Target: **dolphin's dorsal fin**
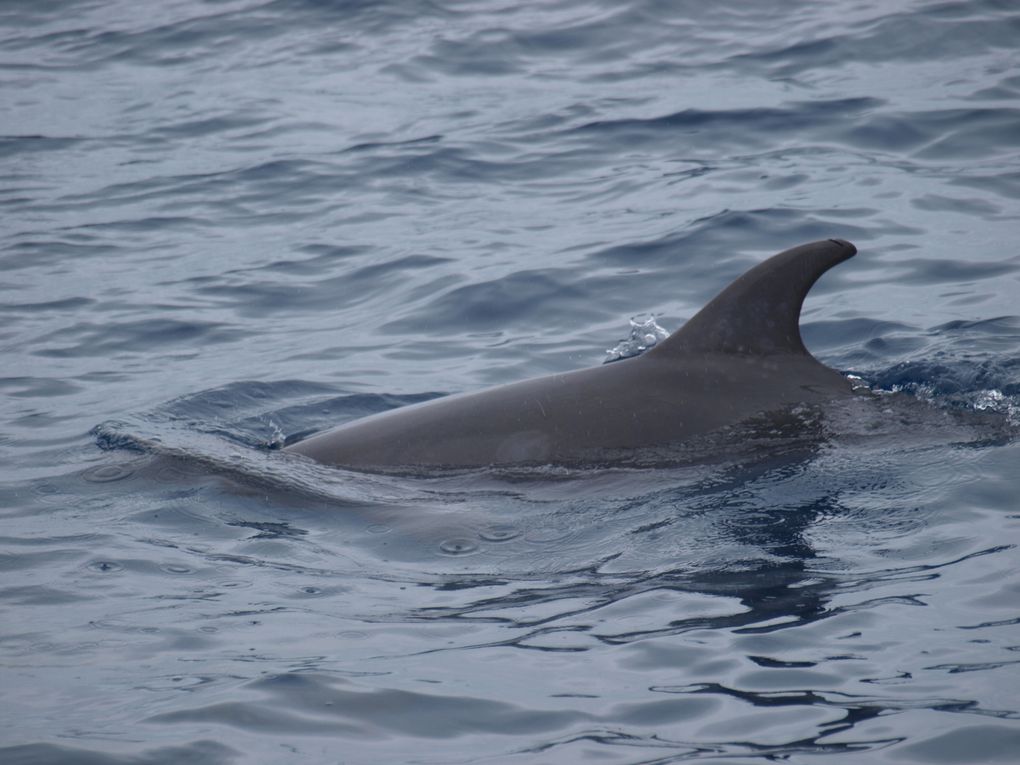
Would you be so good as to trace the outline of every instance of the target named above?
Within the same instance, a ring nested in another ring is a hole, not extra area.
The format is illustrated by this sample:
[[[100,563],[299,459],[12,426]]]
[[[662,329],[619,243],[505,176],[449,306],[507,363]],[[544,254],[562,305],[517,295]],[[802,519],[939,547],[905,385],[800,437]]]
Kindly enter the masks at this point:
[[[802,341],[799,329],[799,317],[804,298],[817,279],[829,269],[853,256],[857,251],[854,245],[844,240],[830,239],[802,245],[782,252],[757,265],[733,282],[674,334],[647,353],[658,358],[693,353],[719,353],[765,355],[791,353],[809,355]]]

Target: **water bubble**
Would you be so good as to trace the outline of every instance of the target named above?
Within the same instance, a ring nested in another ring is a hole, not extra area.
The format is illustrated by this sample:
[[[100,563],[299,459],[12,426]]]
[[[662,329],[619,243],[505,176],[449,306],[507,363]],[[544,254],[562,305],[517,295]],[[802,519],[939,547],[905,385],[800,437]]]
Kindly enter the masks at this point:
[[[118,465],[103,465],[90,468],[82,472],[81,476],[85,481],[97,483],[105,483],[119,481],[131,476],[134,472],[134,468],[126,464]]]
[[[176,684],[176,687],[195,687],[213,683],[214,679],[210,677],[202,676],[183,676],[179,675],[170,677],[170,682]]]
[[[639,355],[668,337],[669,333],[657,323],[654,315],[646,314],[640,314],[629,319],[630,331],[628,338],[619,342],[615,347],[606,351],[605,363]]]
[[[67,500],[67,495],[63,493],[62,489],[53,483],[37,483],[32,486],[33,493],[41,500],[50,504],[58,504],[63,501]]]
[[[444,541],[439,545],[439,549],[442,554],[450,556],[465,556],[477,552],[480,548],[477,542],[469,538],[463,537],[456,537]]]
[[[479,536],[482,540],[490,542],[506,542],[521,536],[521,531],[511,526],[506,526],[500,525],[488,527],[480,531]]]
[[[87,567],[91,570],[103,573],[112,573],[121,571],[124,567],[123,565],[113,561],[99,560],[89,563]]]

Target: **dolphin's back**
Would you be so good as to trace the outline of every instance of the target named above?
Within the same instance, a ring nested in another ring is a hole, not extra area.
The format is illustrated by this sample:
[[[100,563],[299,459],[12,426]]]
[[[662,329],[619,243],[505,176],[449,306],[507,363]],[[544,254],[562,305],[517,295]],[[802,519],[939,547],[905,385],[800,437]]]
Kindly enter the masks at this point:
[[[842,376],[816,361],[803,346],[798,326],[801,303],[813,283],[829,268],[855,254],[854,245],[838,240],[826,240],[785,251],[756,266],[730,285],[676,333],[645,355],[606,365],[509,384],[474,393],[450,396],[364,418],[290,446],[288,450],[327,464],[352,467],[381,468],[425,466],[472,467],[489,465],[604,462],[608,455],[622,455],[636,449],[668,446],[768,412],[803,403],[817,403],[850,391]]]

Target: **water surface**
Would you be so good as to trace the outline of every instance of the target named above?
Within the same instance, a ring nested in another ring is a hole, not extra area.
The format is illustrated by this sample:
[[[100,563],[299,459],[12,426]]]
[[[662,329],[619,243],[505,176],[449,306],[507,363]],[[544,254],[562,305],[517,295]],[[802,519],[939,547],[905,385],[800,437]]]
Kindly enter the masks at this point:
[[[1009,2],[690,3],[312,2],[305,0],[185,0],[156,4],[96,0],[0,6],[0,349],[0,673],[0,759],[5,763],[675,763],[1014,763],[1020,750],[1016,425],[1020,390],[1020,125],[1019,11]],[[854,240],[861,254],[824,277],[805,304],[804,339],[818,358],[882,391],[900,391],[929,413],[902,418],[895,407],[837,421],[828,437],[749,460],[642,470],[490,472],[412,477],[354,474],[290,460],[266,445],[409,402],[601,362],[641,313],[674,330],[735,276],[774,251],[828,236]]]

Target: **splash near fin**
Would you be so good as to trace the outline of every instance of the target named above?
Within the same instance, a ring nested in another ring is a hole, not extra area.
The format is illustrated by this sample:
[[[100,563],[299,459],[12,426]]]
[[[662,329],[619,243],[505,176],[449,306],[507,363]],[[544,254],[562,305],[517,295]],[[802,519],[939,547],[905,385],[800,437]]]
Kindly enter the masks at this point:
[[[809,355],[800,335],[799,324],[800,313],[805,296],[821,275],[834,266],[852,257],[857,251],[854,245],[844,240],[830,239],[802,245],[782,252],[757,265],[733,282],[676,332],[647,353],[658,358],[693,353],[718,353],[755,355],[794,354]]]

